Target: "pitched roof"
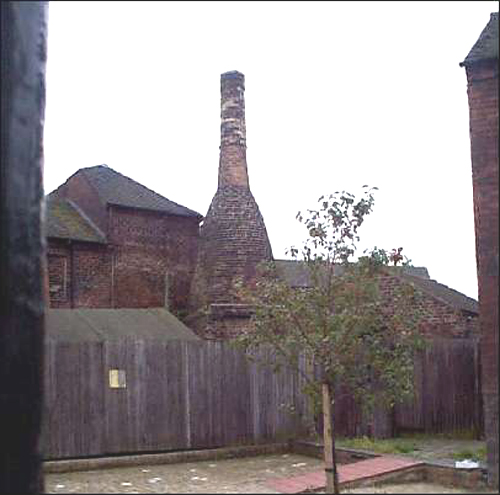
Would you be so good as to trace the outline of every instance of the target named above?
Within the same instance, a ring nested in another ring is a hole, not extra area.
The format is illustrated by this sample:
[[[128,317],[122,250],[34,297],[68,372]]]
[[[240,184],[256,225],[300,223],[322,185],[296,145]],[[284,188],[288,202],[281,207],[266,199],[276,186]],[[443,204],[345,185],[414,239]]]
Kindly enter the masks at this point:
[[[48,308],[46,312],[46,335],[48,339],[69,342],[118,340],[124,338],[151,339],[162,342],[175,340],[190,341],[201,341],[191,330],[166,309],[162,308],[134,309],[92,309],[88,308],[68,309],[62,309]]]
[[[202,215],[170,200],[112,169],[105,165],[100,165],[81,169],[76,173],[82,173],[94,188],[103,203],[150,210],[164,212],[174,215],[189,217],[202,217]]]
[[[478,39],[463,62],[459,66],[469,66],[477,62],[488,60],[498,60],[498,55],[499,33],[498,27],[499,23],[498,12],[490,14],[490,19],[488,23],[481,33]]]
[[[274,260],[279,277],[290,284],[292,287],[301,288],[310,287],[310,274],[306,264],[302,261],[290,260]],[[419,277],[429,278],[428,270],[424,267],[400,267],[407,273]],[[342,266],[339,265],[335,267],[334,273],[338,275],[342,274]]]
[[[106,239],[102,232],[81,212],[77,206],[70,201],[59,197],[54,192],[46,197],[46,236],[49,237],[99,243],[105,243]]]
[[[477,301],[451,288],[432,279],[426,279],[419,277],[412,276],[408,274],[403,274],[402,278],[408,281],[430,295],[455,308],[456,309],[472,313],[479,314],[479,306]]]
[[[479,309],[477,301],[453,289],[430,278],[426,267],[417,267],[405,266],[403,267],[387,267],[389,272],[394,274],[406,281],[411,283],[424,292],[452,307],[458,310],[479,314]],[[309,272],[305,263],[301,261],[289,260],[275,260],[276,269],[280,278],[295,288],[305,288],[310,286],[310,277]],[[342,273],[342,267],[336,265],[334,273],[338,275]]]

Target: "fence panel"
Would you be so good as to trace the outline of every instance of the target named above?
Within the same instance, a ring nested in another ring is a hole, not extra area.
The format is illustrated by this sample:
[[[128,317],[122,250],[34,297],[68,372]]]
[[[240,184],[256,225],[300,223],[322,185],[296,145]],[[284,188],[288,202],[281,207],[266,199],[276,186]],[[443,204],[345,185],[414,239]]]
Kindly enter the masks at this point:
[[[315,418],[318,433],[322,433],[322,414],[313,419],[311,403],[302,391],[305,380],[302,374],[284,367],[277,373],[267,366],[248,361],[244,353],[225,342],[180,342],[164,343],[130,338],[110,341],[66,343],[48,339],[45,345],[45,409],[42,438],[45,458],[63,458],[122,453],[216,447],[258,442],[271,442],[300,435],[306,432]],[[435,339],[415,360],[415,398],[395,407],[395,430],[413,430],[429,432],[448,432],[473,428],[477,434],[482,433],[482,411],[479,372],[479,349],[476,341],[462,339]],[[335,407],[336,422],[335,433],[339,436],[354,436],[365,432],[361,412],[346,389],[338,386]],[[111,388],[109,380],[109,370],[125,371],[125,388]],[[271,349],[260,349],[257,357],[273,361],[276,357]],[[305,358],[301,358],[302,372],[319,373],[318,367],[307,367]]]
[[[477,436],[482,432],[482,405],[479,368],[479,354],[478,341],[471,339],[449,339],[441,338],[430,341],[425,349],[417,354],[415,361],[415,394],[414,398],[401,405],[397,405],[395,413],[397,430],[423,431],[427,433],[450,432],[461,430],[473,430]]]
[[[97,342],[75,343],[63,343],[48,339],[45,344],[44,369],[44,408],[41,445],[44,457],[48,459],[97,455],[103,452],[105,432],[104,411],[104,399],[102,381],[104,376],[102,343]]]

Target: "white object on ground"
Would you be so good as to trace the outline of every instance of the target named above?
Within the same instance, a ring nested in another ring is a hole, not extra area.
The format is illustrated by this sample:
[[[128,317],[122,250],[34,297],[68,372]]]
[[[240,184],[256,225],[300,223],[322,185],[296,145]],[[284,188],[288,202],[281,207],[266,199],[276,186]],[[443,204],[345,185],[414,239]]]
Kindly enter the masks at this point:
[[[143,469],[141,470],[143,473],[147,473],[151,471],[148,469]]]
[[[132,486],[132,483],[128,482],[122,482],[121,485],[124,486]]]
[[[54,487],[57,488],[63,488],[66,486],[63,484],[58,484]]]
[[[305,466],[308,464],[303,462],[301,463],[292,464],[292,467],[300,467]]]
[[[474,461],[470,459],[466,459],[462,461],[456,461],[455,463],[455,467],[458,468],[475,468],[479,467],[479,463]]]

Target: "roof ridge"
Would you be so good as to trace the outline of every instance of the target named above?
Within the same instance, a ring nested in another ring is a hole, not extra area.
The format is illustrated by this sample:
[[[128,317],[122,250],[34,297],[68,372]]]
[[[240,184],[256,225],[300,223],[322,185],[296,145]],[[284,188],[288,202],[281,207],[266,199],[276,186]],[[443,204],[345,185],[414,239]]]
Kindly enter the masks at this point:
[[[105,164],[101,164],[103,165],[98,165],[81,169],[79,170],[82,171],[93,169],[104,168],[134,184],[134,185],[146,190],[151,193],[155,196],[172,204],[197,216],[202,217],[203,215],[187,207],[168,198],[139,182],[125,175],[109,166]],[[120,203],[113,203],[113,201],[106,201],[106,203],[120,205]],[[174,215],[176,213],[170,213]]]

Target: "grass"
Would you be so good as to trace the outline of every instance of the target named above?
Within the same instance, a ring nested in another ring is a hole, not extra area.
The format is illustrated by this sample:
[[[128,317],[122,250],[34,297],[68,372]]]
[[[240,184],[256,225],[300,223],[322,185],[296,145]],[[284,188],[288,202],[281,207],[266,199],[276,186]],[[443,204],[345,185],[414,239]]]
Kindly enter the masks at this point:
[[[476,438],[470,430],[465,430],[451,433],[432,434],[432,435],[420,433],[407,433],[396,438],[375,440],[365,436],[356,438],[340,438],[336,439],[336,445],[340,448],[349,448],[357,450],[364,450],[382,454],[413,454],[418,455],[417,452],[421,450],[425,450],[425,444],[434,440],[473,440]],[[448,455],[455,460],[470,459],[476,461],[486,462],[486,445],[476,447],[464,448]]]
[[[455,460],[462,460],[469,459],[475,461],[481,461],[486,462],[486,447],[482,447],[475,450],[467,449],[462,450],[458,452],[453,453],[452,456]]]
[[[416,440],[440,439],[459,440],[476,440],[477,436],[472,429],[465,429],[461,430],[456,430],[452,432],[438,433],[429,434],[427,433],[403,433],[401,436],[404,438],[410,438]]]
[[[365,436],[357,438],[341,438],[336,441],[336,445],[341,448],[350,448],[358,450],[366,450],[383,454],[405,454],[413,452],[417,448],[415,442],[409,439],[403,438],[395,438],[379,440],[375,440]]]

